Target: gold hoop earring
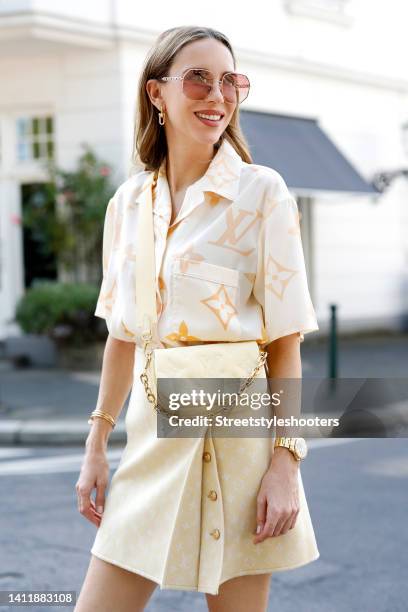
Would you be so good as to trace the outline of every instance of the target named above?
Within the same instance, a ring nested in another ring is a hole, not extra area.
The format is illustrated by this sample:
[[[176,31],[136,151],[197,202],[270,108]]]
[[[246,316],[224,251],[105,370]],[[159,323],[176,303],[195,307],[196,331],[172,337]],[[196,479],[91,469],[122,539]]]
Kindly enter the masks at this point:
[[[159,123],[160,125],[164,125],[165,123],[165,112],[162,108],[158,115]]]

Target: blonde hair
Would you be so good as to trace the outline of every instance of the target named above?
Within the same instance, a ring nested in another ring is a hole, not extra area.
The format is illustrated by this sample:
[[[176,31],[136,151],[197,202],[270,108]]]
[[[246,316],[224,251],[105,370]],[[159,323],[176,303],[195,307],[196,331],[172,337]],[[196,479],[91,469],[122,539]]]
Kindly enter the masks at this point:
[[[168,74],[178,52],[186,45],[194,41],[206,38],[216,39],[225,45],[229,50],[232,56],[235,70],[236,64],[236,59],[228,38],[220,32],[211,28],[192,26],[182,26],[169,29],[161,33],[147,55],[143,69],[139,79],[134,121],[134,133],[132,157],[132,162],[137,168],[141,163],[146,171],[157,170],[167,154],[167,146],[164,129],[158,124],[158,110],[151,101],[146,90],[146,84],[149,79],[159,78]],[[229,124],[214,147],[218,149],[225,137],[243,160],[248,163],[254,163],[249,151],[249,146],[241,130],[239,122],[239,105],[238,103]]]

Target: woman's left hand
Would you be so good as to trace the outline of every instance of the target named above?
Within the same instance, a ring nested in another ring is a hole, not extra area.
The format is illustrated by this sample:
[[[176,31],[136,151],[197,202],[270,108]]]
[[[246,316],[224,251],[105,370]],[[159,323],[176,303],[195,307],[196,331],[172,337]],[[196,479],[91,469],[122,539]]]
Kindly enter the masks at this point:
[[[299,464],[288,449],[279,447],[274,449],[270,465],[262,480],[257,499],[257,527],[258,533],[254,536],[253,543],[257,544],[267,538],[287,533],[295,524],[300,507],[299,500],[298,472]]]

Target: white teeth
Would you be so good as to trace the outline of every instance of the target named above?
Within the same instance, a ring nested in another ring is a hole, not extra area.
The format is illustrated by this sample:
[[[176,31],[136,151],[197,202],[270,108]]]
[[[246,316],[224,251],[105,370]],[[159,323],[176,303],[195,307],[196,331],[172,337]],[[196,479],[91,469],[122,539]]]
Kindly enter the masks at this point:
[[[217,120],[221,119],[221,115],[208,115],[197,113],[196,114],[197,116],[208,119],[213,120]]]

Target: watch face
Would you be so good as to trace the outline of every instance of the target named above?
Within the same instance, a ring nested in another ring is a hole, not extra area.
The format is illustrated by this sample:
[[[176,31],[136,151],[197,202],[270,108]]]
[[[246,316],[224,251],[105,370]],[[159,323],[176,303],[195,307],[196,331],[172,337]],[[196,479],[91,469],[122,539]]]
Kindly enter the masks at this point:
[[[297,438],[297,439],[295,443],[295,450],[298,455],[300,459],[304,459],[306,457],[307,453],[307,447],[306,442],[304,438]]]

